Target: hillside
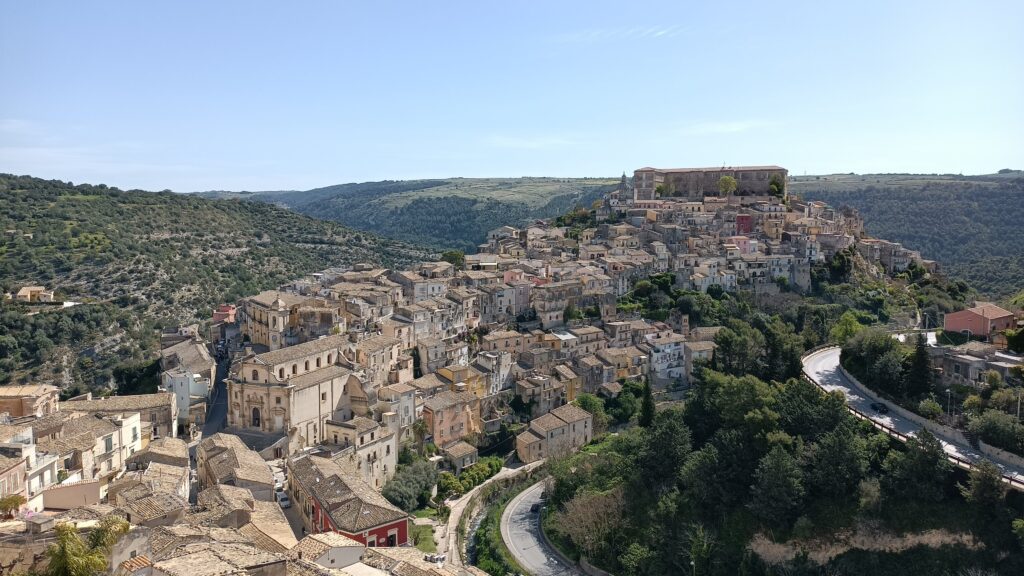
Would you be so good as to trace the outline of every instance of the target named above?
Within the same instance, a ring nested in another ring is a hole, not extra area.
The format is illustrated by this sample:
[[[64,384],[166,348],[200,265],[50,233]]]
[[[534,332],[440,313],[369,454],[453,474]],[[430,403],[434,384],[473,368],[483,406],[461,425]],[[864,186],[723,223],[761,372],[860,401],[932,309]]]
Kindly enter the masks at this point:
[[[51,381],[65,385],[105,383],[127,364],[148,359],[153,351],[152,327],[208,319],[212,308],[329,266],[364,262],[397,267],[432,256],[428,250],[314,219],[269,204],[203,198],[193,195],[131,191],[0,174],[0,289],[7,291],[32,283],[56,289],[58,299],[87,303],[64,309],[31,310],[12,302],[0,304],[0,383],[9,380]]]
[[[426,250],[300,215],[271,205],[231,200],[214,200],[191,195],[143,192],[3,175],[0,179],[0,227],[7,232],[0,242],[0,277],[10,287],[33,282],[55,288],[72,300],[118,300],[152,316],[183,322],[206,317],[210,308],[328,266],[365,261],[387,265],[402,265],[429,256]]]
[[[588,206],[619,183],[614,179],[588,178],[580,179],[533,178],[455,178],[436,180],[390,181],[345,184],[304,191],[238,193],[226,192],[201,193],[208,197],[249,199],[277,204],[307,215],[339,222],[347,226],[419,244],[442,248],[457,248],[469,251],[484,240],[488,230],[504,225],[518,225],[531,220],[558,216],[577,204]]]
[[[866,228],[872,235],[901,242],[912,249],[920,250],[926,258],[938,260],[948,274],[967,281],[987,297],[1004,298],[1019,291],[1024,284],[1024,253],[1020,226],[1024,219],[1024,173],[1018,172],[1004,174],[966,177],[946,175],[836,175],[793,178],[789,192],[838,206],[849,205],[858,209],[864,218]]]

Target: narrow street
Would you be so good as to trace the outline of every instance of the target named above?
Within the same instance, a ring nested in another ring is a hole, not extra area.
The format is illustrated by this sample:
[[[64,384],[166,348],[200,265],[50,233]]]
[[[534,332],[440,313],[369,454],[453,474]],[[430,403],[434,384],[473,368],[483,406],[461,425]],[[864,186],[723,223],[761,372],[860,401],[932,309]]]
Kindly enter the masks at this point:
[[[202,437],[207,437],[221,430],[226,426],[227,398],[226,386],[224,380],[227,376],[230,365],[230,359],[226,358],[218,361],[217,368],[216,377],[207,412],[206,420],[202,432]]]

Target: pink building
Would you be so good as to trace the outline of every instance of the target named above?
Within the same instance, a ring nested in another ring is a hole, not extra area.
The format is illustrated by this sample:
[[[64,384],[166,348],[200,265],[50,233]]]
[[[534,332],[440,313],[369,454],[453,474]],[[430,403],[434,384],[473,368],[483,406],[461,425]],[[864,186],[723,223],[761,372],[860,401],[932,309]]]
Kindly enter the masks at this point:
[[[221,304],[215,312],[214,310],[212,321],[215,323],[222,322],[230,324],[234,323],[236,318],[236,306],[229,304]]]
[[[944,330],[951,332],[969,332],[974,336],[990,337],[994,333],[1013,328],[1015,324],[1014,314],[995,305],[986,303],[972,308],[957,312],[946,314],[944,320]]]

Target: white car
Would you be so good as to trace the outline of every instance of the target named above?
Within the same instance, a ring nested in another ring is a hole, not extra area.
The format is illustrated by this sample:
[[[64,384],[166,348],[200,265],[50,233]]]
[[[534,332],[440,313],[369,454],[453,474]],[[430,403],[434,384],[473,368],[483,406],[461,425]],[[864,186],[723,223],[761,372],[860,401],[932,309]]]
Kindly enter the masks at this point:
[[[291,503],[288,494],[282,491],[276,493],[277,499],[281,508],[291,508]]]

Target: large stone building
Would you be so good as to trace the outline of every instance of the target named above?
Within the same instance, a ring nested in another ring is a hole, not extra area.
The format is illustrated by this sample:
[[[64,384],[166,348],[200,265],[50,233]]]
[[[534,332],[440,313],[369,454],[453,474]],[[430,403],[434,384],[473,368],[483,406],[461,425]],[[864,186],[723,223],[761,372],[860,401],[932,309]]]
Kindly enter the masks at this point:
[[[635,200],[655,200],[658,196],[658,187],[662,186],[662,196],[677,196],[692,200],[700,200],[706,195],[716,196],[719,192],[718,184],[721,177],[728,176],[735,178],[737,185],[735,193],[739,195],[766,195],[770,193],[770,186],[774,177],[785,188],[788,171],[780,166],[742,166],[738,167],[661,169],[646,167],[635,170],[633,183],[635,194]]]
[[[366,396],[361,378],[353,372],[343,354],[349,343],[342,335],[324,338],[266,353],[249,355],[238,362],[226,382],[228,394],[228,426],[267,433],[290,435],[297,446],[311,446],[323,440],[324,423],[329,419],[345,422],[355,414],[365,414],[371,404]]]

